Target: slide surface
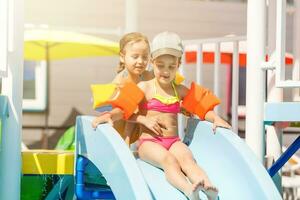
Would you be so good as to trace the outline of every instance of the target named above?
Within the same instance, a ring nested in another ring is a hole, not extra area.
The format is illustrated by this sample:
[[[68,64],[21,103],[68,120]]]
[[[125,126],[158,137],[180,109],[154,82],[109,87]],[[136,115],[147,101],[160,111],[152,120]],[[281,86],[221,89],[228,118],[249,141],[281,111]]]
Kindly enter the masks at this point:
[[[212,132],[211,124],[206,122],[200,122],[195,119],[189,120],[188,136],[186,140],[196,159],[199,164],[208,174],[213,183],[220,189],[220,200],[249,199],[267,199],[274,200],[281,199],[280,195],[264,167],[258,161],[255,156],[242,140],[229,130],[218,128],[215,136]],[[136,160],[119,135],[110,125],[106,124],[100,125],[95,131],[91,126],[92,117],[86,116],[81,116],[77,118],[76,129],[76,154],[82,155],[90,159],[101,172],[106,179],[117,199],[152,199],[163,200],[167,199],[186,200],[185,196],[166,181],[162,170],[156,168],[138,159]],[[206,199],[203,193],[199,193],[202,199]]]
[[[79,116],[76,120],[76,136],[75,160],[78,154],[84,156],[87,158],[96,166],[105,178],[112,190],[116,199],[125,200],[149,200],[153,199],[145,181],[137,165],[134,157],[131,152],[117,132],[111,125],[107,124],[100,125],[96,130],[92,128],[91,124],[93,117],[87,116]]]
[[[195,158],[199,164],[208,174],[211,180],[218,188],[220,192],[220,200],[238,199],[249,200],[257,199],[272,200],[282,199],[281,196],[271,178],[262,164],[258,160],[254,154],[243,140],[241,139],[234,133],[228,129],[218,128],[215,135],[212,133],[211,123],[205,122],[200,122],[195,119],[189,119],[188,136],[194,135],[188,139],[192,141],[189,146],[193,153]]]

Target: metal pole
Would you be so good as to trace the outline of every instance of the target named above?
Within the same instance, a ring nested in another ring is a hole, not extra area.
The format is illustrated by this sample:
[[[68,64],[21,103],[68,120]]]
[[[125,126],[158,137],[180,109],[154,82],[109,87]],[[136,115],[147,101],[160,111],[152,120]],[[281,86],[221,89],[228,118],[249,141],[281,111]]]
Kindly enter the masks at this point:
[[[267,126],[266,133],[267,131],[266,138],[266,154],[268,159],[271,159],[272,162],[276,160],[281,156],[282,152],[282,129],[278,128],[274,126]],[[276,49],[276,0],[269,0],[268,9],[268,49],[269,61],[272,55]],[[269,102],[283,102],[283,88],[276,88],[275,83],[276,75],[275,71],[267,71],[267,93],[268,91],[267,100]],[[281,180],[279,177],[276,181],[276,184],[279,190],[281,187]],[[269,164],[271,163],[267,163],[267,165]],[[270,166],[265,166],[268,167]]]
[[[263,116],[265,97],[265,74],[261,68],[261,63],[265,61],[266,27],[266,2],[263,0],[249,0],[247,8],[247,74],[246,81],[247,79],[246,94],[246,142],[257,156],[262,164],[264,160],[265,150],[265,140],[264,127]]]
[[[22,107],[23,85],[23,31],[24,23],[23,19],[24,9],[24,0],[10,0],[9,3],[9,20],[8,18],[10,32],[8,41],[9,45],[9,55],[7,60],[8,70],[8,76],[2,80],[2,94],[7,96],[9,106],[8,110],[9,116],[7,120],[3,125],[2,132],[3,141],[2,142],[2,150],[0,153],[0,199],[7,200],[20,200],[21,170],[21,141],[22,119]]]
[[[286,0],[276,0],[276,52],[275,50],[276,56],[276,85],[281,83],[285,81],[285,59],[286,37]]]
[[[233,132],[236,133],[238,133],[238,106],[239,88],[239,41],[234,41],[233,44],[232,69],[232,99],[231,108],[232,120],[231,118]]]
[[[299,0],[295,0],[294,2],[295,10],[296,10],[294,13],[294,21],[293,30],[294,28],[293,36],[294,34],[293,43],[293,51],[294,59],[293,76],[293,80],[298,80],[299,82],[300,76],[300,35],[300,2]],[[300,92],[299,88],[294,88],[293,91],[294,101],[297,99],[299,101]]]
[[[198,84],[203,85],[203,70],[204,72],[203,67],[203,48],[202,44],[198,44],[197,47],[197,53],[196,70],[196,80]]]
[[[220,97],[220,65],[221,61],[220,48],[220,43],[218,42],[216,43],[215,44],[214,61],[214,94],[218,97]],[[219,116],[220,114],[220,106],[217,106],[215,109],[216,112]]]
[[[133,32],[138,30],[138,18],[137,7],[138,1],[136,0],[126,0],[125,11],[125,33]]]
[[[269,61],[271,56],[275,53],[276,47],[276,0],[269,0],[268,11],[268,49]],[[273,71],[268,71],[267,75],[268,77],[268,102],[281,102],[283,99],[283,92],[282,88],[276,88],[275,85],[275,72]]]

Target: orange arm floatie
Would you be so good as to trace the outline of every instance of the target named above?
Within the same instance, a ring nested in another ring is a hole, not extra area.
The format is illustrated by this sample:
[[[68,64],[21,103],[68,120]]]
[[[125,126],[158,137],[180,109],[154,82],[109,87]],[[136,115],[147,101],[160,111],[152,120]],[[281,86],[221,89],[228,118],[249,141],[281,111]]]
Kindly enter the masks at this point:
[[[116,84],[92,84],[91,87],[93,98],[93,107],[94,109],[106,107],[104,106],[111,106],[110,104],[108,105],[108,100],[109,100],[116,95],[117,89],[117,88]]]
[[[144,93],[143,92],[135,83],[131,82],[126,82],[120,89],[120,91],[116,98],[115,98],[109,102],[114,106],[112,107],[118,107],[124,111],[124,119],[128,119],[134,112],[137,108],[139,103],[141,102],[144,97]]]
[[[216,96],[212,94],[212,92],[207,89],[200,86],[193,82],[192,81],[191,87],[188,93],[184,98],[182,103],[182,107],[192,114],[196,114],[200,119],[204,120],[207,112],[213,110],[213,109],[216,105],[220,104],[220,100]]]
[[[111,84],[103,85],[105,84],[92,85],[91,87],[93,95],[94,105],[94,109],[97,109],[105,111],[105,110],[109,110],[109,106],[121,108],[124,112],[124,119],[128,119],[133,113],[137,108],[138,105],[143,98],[144,97],[144,93],[143,92],[135,83],[131,82],[126,82],[122,87],[118,87],[117,88],[115,84]]]

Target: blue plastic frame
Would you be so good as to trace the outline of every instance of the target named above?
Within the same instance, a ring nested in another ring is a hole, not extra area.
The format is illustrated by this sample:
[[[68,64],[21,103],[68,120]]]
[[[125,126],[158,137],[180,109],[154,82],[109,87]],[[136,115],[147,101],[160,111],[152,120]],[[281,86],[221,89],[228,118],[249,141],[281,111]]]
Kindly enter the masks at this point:
[[[84,172],[86,167],[88,163],[88,159],[82,156],[78,156],[77,158],[76,167],[76,174],[75,181],[76,179],[75,186],[75,193],[78,199],[82,200],[89,199],[110,199],[114,200],[115,198],[111,190],[106,190],[108,189],[102,190],[100,189],[96,190],[90,189],[84,185]]]
[[[298,137],[289,147],[279,158],[268,170],[268,172],[272,178],[282,167],[296,152],[300,147],[300,136],[298,136]]]

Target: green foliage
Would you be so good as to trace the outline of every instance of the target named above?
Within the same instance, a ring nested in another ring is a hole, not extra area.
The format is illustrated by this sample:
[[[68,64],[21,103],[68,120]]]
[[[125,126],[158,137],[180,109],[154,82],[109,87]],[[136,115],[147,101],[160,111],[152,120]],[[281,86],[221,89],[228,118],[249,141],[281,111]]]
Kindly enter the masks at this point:
[[[75,126],[71,126],[70,128],[66,130],[64,134],[62,135],[57,144],[55,148],[57,150],[74,150],[75,148]]]

